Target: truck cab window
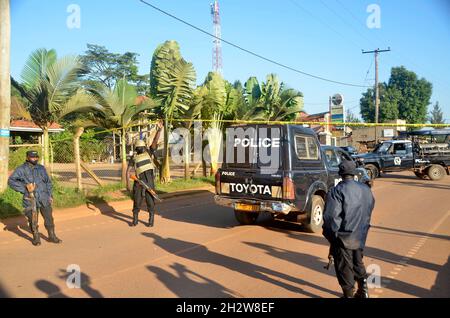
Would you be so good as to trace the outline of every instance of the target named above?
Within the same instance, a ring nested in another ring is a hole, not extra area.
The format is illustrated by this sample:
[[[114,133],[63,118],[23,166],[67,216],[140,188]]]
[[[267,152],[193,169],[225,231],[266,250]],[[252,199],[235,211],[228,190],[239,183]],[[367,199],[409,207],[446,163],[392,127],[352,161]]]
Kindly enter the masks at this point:
[[[406,154],[406,144],[404,143],[395,143],[393,146],[393,148],[392,153],[398,155],[402,155]]]
[[[319,153],[318,146],[314,139],[311,137],[296,135],[295,138],[295,148],[297,156],[300,160],[319,160]]]
[[[328,149],[324,151],[326,152],[325,153],[326,159],[330,167],[337,167],[339,166],[339,162],[338,158],[336,154],[333,150],[334,149]]]

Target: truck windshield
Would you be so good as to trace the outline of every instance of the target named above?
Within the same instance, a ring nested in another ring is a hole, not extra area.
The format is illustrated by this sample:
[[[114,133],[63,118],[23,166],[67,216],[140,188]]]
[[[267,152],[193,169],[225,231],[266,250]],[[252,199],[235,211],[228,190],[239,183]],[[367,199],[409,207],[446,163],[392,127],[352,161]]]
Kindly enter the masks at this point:
[[[379,144],[374,148],[373,153],[383,153],[388,151],[392,144],[393,143],[385,142],[380,144]]]

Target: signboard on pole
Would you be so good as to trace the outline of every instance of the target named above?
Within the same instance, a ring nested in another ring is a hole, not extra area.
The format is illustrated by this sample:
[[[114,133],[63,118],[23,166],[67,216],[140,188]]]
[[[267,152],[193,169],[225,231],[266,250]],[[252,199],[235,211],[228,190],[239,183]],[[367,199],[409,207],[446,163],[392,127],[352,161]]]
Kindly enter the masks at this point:
[[[345,122],[345,110],[343,102],[344,99],[342,94],[336,94],[332,96],[331,101],[332,102],[330,106],[331,122]],[[340,126],[335,128],[339,129],[341,129],[344,127]]]

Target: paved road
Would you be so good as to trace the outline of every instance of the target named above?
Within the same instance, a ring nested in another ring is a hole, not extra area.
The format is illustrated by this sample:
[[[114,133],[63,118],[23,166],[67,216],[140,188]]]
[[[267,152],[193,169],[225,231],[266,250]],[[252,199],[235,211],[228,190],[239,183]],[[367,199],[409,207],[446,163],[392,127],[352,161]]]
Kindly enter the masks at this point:
[[[294,225],[272,220],[266,216],[261,217],[257,226],[238,226],[230,209],[214,206],[212,193],[207,192],[188,197],[172,199],[160,204],[155,228],[150,229],[141,224],[135,228],[129,227],[131,202],[114,203],[108,206],[98,206],[102,213],[93,207],[56,212],[57,232],[64,241],[61,247],[44,241],[42,246],[36,248],[30,244],[26,225],[21,220],[18,227],[9,221],[6,225],[10,230],[0,232],[0,294],[16,297],[339,297],[340,291],[333,270],[328,271],[323,268],[327,261],[328,244],[321,235],[303,233]],[[439,182],[420,180],[406,172],[377,179],[374,189],[376,204],[366,250],[365,264],[381,275],[380,288],[371,288],[371,297],[450,297],[449,283],[450,279],[450,176]],[[66,284],[67,266],[75,263],[82,271],[81,289],[70,289]],[[141,220],[146,221],[147,214],[141,213]]]

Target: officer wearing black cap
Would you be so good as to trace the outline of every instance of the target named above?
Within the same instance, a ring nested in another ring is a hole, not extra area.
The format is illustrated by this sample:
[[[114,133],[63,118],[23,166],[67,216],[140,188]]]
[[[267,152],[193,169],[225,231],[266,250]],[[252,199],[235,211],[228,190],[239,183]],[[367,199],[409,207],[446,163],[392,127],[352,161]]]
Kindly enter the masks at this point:
[[[135,153],[129,161],[127,171],[127,188],[130,189],[129,179],[130,180],[131,169],[134,169],[136,177],[148,186],[153,189],[155,188],[154,181],[154,172],[155,166],[153,162],[153,156],[156,149],[162,127],[162,122],[158,122],[157,126],[158,128],[157,132],[150,147],[148,148],[143,140],[137,140],[135,143]],[[149,221],[147,225],[149,227],[153,227],[154,223],[155,204],[154,199],[148,191],[142,186],[138,182],[134,182],[132,193],[133,197],[133,220],[130,226],[137,226],[139,218],[138,217],[141,205],[145,198],[149,215]]]
[[[61,243],[62,241],[55,235],[55,227],[52,212],[52,205],[53,201],[52,192],[52,184],[44,166],[38,164],[39,156],[36,151],[28,151],[26,154],[26,162],[17,168],[9,178],[8,183],[12,189],[23,194],[23,201],[24,213],[28,219],[30,228],[33,236],[32,244],[36,246],[41,244],[38,228],[38,212],[40,211],[44,219],[44,225],[48,232],[48,238],[51,243]]]
[[[329,191],[327,196],[324,214],[323,234],[330,244],[330,252],[334,259],[336,275],[343,292],[345,298],[368,298],[367,274],[362,259],[367,236],[370,225],[370,221],[375,202],[370,187],[365,184],[355,181],[354,176],[356,173],[356,165],[353,161],[343,160],[339,166],[339,175],[343,178],[340,183]],[[357,292],[354,291],[355,279],[358,285]]]

